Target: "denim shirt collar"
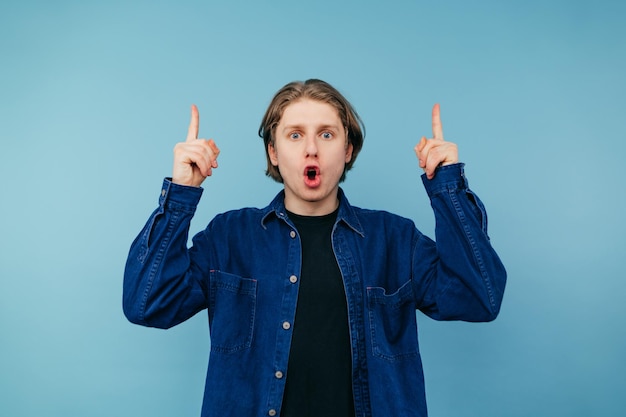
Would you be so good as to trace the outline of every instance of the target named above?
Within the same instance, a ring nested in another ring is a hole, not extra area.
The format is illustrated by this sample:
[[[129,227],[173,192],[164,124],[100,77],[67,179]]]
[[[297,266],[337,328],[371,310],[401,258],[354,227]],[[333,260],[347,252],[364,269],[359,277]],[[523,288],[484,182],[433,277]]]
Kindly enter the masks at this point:
[[[345,224],[351,229],[362,237],[365,236],[363,228],[354,209],[350,204],[343,191],[340,186],[338,190],[339,208],[337,216],[336,225],[341,222]],[[261,219],[262,228],[266,228],[266,223],[272,218],[279,218],[293,226],[286,213],[287,213],[284,203],[284,189],[276,195],[276,196],[268,206],[263,209],[264,214]]]

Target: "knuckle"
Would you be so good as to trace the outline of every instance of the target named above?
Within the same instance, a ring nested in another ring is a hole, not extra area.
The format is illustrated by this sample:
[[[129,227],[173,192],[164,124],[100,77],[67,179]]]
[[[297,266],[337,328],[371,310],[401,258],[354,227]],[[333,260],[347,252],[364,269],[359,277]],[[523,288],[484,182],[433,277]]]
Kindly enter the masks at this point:
[[[173,150],[174,154],[178,155],[182,153],[183,152],[185,147],[184,144],[185,143],[178,143],[174,146]]]

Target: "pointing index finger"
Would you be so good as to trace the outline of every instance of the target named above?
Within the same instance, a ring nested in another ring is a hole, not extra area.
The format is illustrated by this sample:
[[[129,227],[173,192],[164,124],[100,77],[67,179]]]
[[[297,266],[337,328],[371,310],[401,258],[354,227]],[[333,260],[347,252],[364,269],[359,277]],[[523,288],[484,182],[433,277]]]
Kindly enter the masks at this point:
[[[437,102],[433,107],[432,114],[432,122],[433,138],[442,140],[444,139],[442,126],[440,114],[440,106]]]
[[[191,107],[191,118],[188,130],[187,141],[192,141],[198,138],[199,128],[199,114],[197,106],[194,103]]]

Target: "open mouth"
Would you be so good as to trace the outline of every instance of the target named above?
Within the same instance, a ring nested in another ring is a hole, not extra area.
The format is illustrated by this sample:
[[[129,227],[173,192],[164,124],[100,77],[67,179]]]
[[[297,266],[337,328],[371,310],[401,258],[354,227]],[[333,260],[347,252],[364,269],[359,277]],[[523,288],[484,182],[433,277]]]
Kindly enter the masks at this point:
[[[309,166],[305,168],[304,173],[305,181],[307,185],[311,187],[315,187],[319,185],[320,183],[320,178],[321,180],[320,174],[319,167],[315,166]]]

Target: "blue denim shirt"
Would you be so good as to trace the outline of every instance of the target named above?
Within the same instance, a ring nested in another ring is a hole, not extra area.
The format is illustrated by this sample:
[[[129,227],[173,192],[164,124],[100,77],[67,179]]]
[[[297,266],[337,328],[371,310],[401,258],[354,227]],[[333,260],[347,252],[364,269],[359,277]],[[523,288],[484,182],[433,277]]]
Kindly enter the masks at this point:
[[[274,416],[280,414],[298,294],[301,259],[301,246],[297,230],[286,214],[283,191],[264,209],[247,208],[217,215],[205,229],[194,237],[192,248],[187,248],[189,225],[202,192],[200,188],[179,186],[165,179],[158,206],[132,245],[125,270],[123,304],[125,314],[132,323],[167,329],[207,308],[211,338],[210,355],[201,416]],[[440,168],[432,180],[422,177],[436,217],[436,243],[418,231],[412,221],[386,212],[352,207],[341,189],[339,210],[332,234],[332,245],[343,279],[347,301],[352,354],[353,388],[356,416],[426,416],[424,381],[417,334],[416,308],[436,320],[491,321],[498,315],[506,280],[506,272],[487,235],[487,219],[483,204],[469,189],[461,163]]]

